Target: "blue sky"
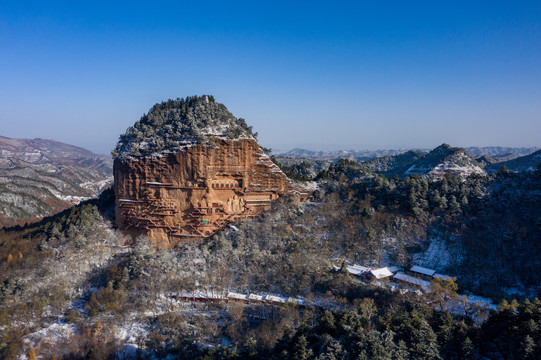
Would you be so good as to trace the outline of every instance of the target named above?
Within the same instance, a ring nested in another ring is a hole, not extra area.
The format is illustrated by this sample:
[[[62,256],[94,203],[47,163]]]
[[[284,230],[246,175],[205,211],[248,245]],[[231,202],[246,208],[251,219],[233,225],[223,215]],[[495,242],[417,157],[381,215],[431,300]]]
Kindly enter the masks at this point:
[[[212,94],[238,117],[244,117],[256,130],[263,145],[285,150],[296,147],[325,150],[342,149],[434,147],[444,142],[457,146],[541,146],[541,1],[475,2],[446,1],[270,2],[152,2],[50,2],[2,1],[0,7],[0,136],[50,138],[85,147],[98,153],[109,153],[119,136],[155,103],[167,99],[199,94]]]

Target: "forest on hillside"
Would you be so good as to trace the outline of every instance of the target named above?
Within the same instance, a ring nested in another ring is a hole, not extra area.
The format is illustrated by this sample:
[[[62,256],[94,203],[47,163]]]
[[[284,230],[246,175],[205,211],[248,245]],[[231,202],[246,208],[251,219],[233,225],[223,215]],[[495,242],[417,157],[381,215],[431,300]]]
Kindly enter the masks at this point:
[[[23,353],[44,358],[111,358],[123,356],[223,359],[251,358],[332,359],[467,359],[484,358],[532,359],[540,357],[541,305],[537,298],[539,290],[535,275],[541,270],[539,258],[541,226],[541,171],[516,173],[504,171],[488,176],[471,176],[465,180],[448,175],[436,181],[418,176],[388,178],[376,174],[351,161],[342,160],[315,175],[319,186],[311,203],[299,203],[293,198],[282,197],[261,217],[236,224],[204,242],[184,242],[174,249],[157,251],[145,237],[129,238],[112,228],[114,199],[112,191],[33,225],[0,230],[0,357],[8,359]],[[423,298],[411,293],[402,294],[361,282],[335,267],[348,262],[374,266],[397,265],[405,267],[415,263],[416,255],[427,250],[434,239],[443,242],[452,260],[441,270],[457,278],[458,288],[442,288]],[[327,305],[309,307],[234,303],[186,303],[167,296],[173,292],[223,290],[300,297]],[[481,314],[482,310],[465,303],[460,313],[445,310],[440,296],[454,296],[458,290],[490,296],[501,304],[496,312]],[[514,299],[505,290],[518,284],[534,293]]]
[[[208,135],[215,135],[224,136],[229,139],[234,139],[242,137],[250,137],[257,138],[257,133],[253,132],[252,127],[247,125],[244,119],[235,117],[223,104],[216,102],[212,95],[204,95],[173,99],[156,104],[133,125],[128,128],[125,133],[120,136],[116,147],[112,153],[114,158],[123,158],[129,156],[147,156],[194,142],[205,142],[212,143],[212,139],[206,137]]]

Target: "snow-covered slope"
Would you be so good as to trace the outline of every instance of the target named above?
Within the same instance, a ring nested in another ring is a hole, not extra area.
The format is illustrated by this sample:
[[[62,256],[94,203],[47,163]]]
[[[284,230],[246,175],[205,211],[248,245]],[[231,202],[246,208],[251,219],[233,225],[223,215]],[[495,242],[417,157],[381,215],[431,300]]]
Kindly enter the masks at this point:
[[[336,161],[340,159],[346,159],[356,161],[364,161],[376,158],[389,157],[402,154],[408,152],[408,149],[374,150],[348,150],[326,151],[315,151],[297,148],[284,152],[273,152],[273,155],[292,158],[301,158],[325,161]],[[423,150],[415,150],[419,152]]]
[[[0,136],[0,226],[11,225],[22,220],[26,221],[52,214],[73,204],[92,197],[112,182],[112,161],[111,157],[95,154],[82,148],[52,140],[38,139],[15,139]]]
[[[458,176],[465,178],[473,174],[485,175],[485,172],[473,158],[462,148],[454,148],[447,144],[442,144],[414,163],[411,167],[406,170],[405,175],[426,175],[433,178],[438,178],[442,177],[446,174]]]
[[[493,173],[498,171],[504,166],[508,168],[509,170],[518,172],[523,171],[535,171],[538,167],[541,162],[541,150],[540,150],[529,155],[520,157],[512,160],[497,163],[493,164],[487,165],[486,169],[488,173]]]

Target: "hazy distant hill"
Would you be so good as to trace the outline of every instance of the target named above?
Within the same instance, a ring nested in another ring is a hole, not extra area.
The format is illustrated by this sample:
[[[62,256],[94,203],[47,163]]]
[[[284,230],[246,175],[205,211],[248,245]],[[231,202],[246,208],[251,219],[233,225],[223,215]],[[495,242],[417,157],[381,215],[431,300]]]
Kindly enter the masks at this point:
[[[36,138],[37,139],[17,139],[0,136],[0,168],[30,167],[48,171],[52,169],[56,169],[59,165],[82,167],[92,170],[111,175],[112,173],[112,161],[110,156],[98,155],[79,147],[52,140]]]
[[[447,144],[442,144],[426,154],[418,151],[411,151],[398,155],[380,157],[367,161],[361,162],[362,165],[377,172],[389,177],[396,175],[403,177],[409,175],[425,175],[436,178],[447,174],[465,177],[473,173],[484,174],[481,164],[474,159],[462,148],[454,148]]]
[[[112,181],[112,158],[95,154],[82,148],[52,140],[40,139],[15,139],[0,136],[0,225],[11,225],[17,222],[29,220],[54,213],[81,199],[93,197],[102,188]]]
[[[356,161],[366,161],[374,158],[398,155],[403,154],[409,151],[413,151],[421,153],[428,153],[430,149],[418,149],[364,150],[348,150],[326,151],[316,151],[296,148],[291,150],[283,152],[274,152],[274,155],[283,157],[312,159],[330,161],[335,161],[341,158],[345,158]],[[502,160],[506,160],[528,155],[541,149],[537,147],[517,147],[519,148],[492,146],[494,147],[468,147],[464,149],[474,158],[484,156],[488,156]]]
[[[447,144],[442,144],[434,149],[414,163],[405,173],[405,175],[428,175],[432,177],[440,177],[446,174],[455,175],[465,177],[475,173],[480,174],[486,173],[473,158],[462,148],[454,148]]]
[[[475,160],[480,164],[478,165],[484,168],[485,168],[489,165],[499,163],[503,161],[505,161],[505,159],[499,158],[495,158],[488,155],[483,155],[479,157],[476,157]]]
[[[528,155],[540,149],[539,147],[520,147],[516,148],[512,147],[504,147],[495,146],[491,147],[470,147],[464,148],[471,156],[475,158],[483,156],[489,156],[493,158],[497,158],[510,159]]]
[[[379,157],[395,155],[399,155],[409,150],[349,150],[327,151],[315,151],[297,148],[286,152],[279,152],[274,154],[278,156],[294,158],[302,158],[327,161],[336,161],[342,158],[357,161],[363,161]]]
[[[496,163],[485,166],[488,173],[493,173],[499,171],[505,165],[509,170],[518,172],[525,171],[532,171],[536,170],[539,163],[541,163],[541,149],[529,155],[520,157],[510,160]]]
[[[332,163],[331,161],[310,159],[295,157],[271,156],[271,160],[278,165],[283,172],[291,179],[305,181],[309,181],[315,179],[318,174],[322,171],[327,170]]]
[[[410,167],[415,164],[415,162],[424,157],[424,154],[418,151],[412,150],[402,154],[379,157],[366,161],[362,162],[362,165],[369,169],[374,170],[375,172],[383,174],[388,177],[391,177],[395,175],[403,176]]]

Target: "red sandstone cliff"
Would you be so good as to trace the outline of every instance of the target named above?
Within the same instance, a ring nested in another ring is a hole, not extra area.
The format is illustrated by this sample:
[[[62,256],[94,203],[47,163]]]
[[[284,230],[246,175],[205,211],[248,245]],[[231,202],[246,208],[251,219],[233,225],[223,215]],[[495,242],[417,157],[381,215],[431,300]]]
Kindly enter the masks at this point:
[[[134,233],[145,233],[160,247],[171,247],[184,238],[203,238],[211,235],[221,228],[235,221],[253,217],[270,206],[271,201],[286,193],[293,191],[289,180],[267,156],[254,139],[241,139],[231,140],[220,137],[216,137],[213,145],[195,143],[186,146],[175,153],[163,153],[158,156],[120,159],[115,159],[114,168],[116,203],[116,220],[119,228]]]

